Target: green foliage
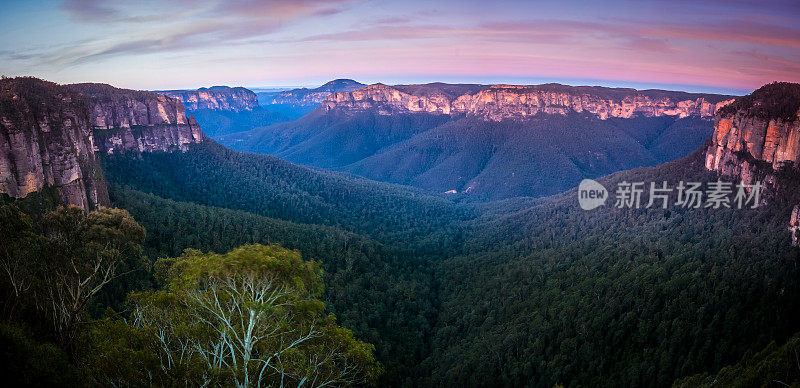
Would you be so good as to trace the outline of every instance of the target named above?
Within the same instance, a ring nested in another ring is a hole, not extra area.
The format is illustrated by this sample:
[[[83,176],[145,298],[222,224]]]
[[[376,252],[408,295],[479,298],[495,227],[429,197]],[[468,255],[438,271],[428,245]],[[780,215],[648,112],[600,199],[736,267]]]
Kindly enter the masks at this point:
[[[574,190],[542,200],[520,199],[469,207],[451,204],[434,221],[430,219],[431,199],[422,196],[411,202],[402,192],[384,192],[392,206],[364,209],[365,204],[375,204],[371,191],[318,190],[313,170],[303,169],[306,179],[270,185],[273,195],[292,191],[292,202],[259,195],[245,178],[235,177],[238,169],[264,170],[270,157],[242,154],[215,154],[237,163],[216,162],[209,151],[195,148],[184,155],[162,155],[142,161],[110,161],[116,178],[132,186],[168,197],[263,213],[264,204],[239,206],[237,197],[260,198],[270,204],[301,204],[312,212],[325,212],[332,208],[316,207],[314,199],[336,192],[352,204],[335,210],[341,219],[315,218],[316,222],[336,226],[330,229],[300,224],[310,219],[298,214],[271,214],[288,222],[212,207],[168,201],[118,186],[113,190],[118,206],[133,209],[160,236],[151,244],[167,249],[184,249],[195,243],[223,246],[233,242],[279,242],[322,260],[327,270],[325,299],[343,323],[364,340],[376,344],[376,355],[387,368],[382,384],[471,385],[666,385],[683,376],[715,370],[736,361],[747,351],[787,337],[800,326],[797,310],[798,250],[790,248],[785,225],[792,206],[800,201],[793,188],[771,199],[771,206],[753,210],[672,209],[664,210],[619,210],[609,207],[586,213],[576,206]],[[602,181],[610,188],[622,180],[647,182],[713,180],[717,177],[704,170],[702,151],[686,159],[654,168],[639,169],[611,175]],[[346,245],[342,229],[359,236],[366,245],[344,254],[339,251]],[[298,172],[303,168],[276,163],[269,170],[275,180]],[[413,233],[374,233],[381,228],[391,229],[389,219],[412,229]],[[174,170],[189,171],[196,181],[186,185],[183,177],[153,177]],[[354,181],[339,175],[328,187],[353,187]],[[396,217],[396,210],[416,215],[414,221]],[[199,195],[188,188],[220,193],[219,197]],[[429,222],[446,227],[417,228],[418,222]],[[371,229],[356,221],[365,215],[370,222]],[[355,254],[370,245],[376,254]],[[189,234],[208,237],[194,243]],[[798,177],[786,176],[782,182],[794,182]],[[223,181],[218,175],[235,176]],[[270,233],[256,233],[262,227]]]
[[[346,365],[356,365],[363,375],[343,382],[373,381],[379,371],[378,360],[387,367],[381,385],[625,386],[665,386],[677,381],[684,385],[707,385],[714,381],[743,386],[797,381],[796,359],[797,336],[777,348],[800,327],[800,250],[791,247],[785,225],[791,210],[800,200],[797,171],[778,171],[783,190],[769,197],[769,206],[751,210],[708,209],[622,210],[608,206],[588,213],[577,208],[574,190],[542,200],[521,199],[473,206],[459,205],[418,191],[295,166],[269,157],[235,153],[211,143],[192,147],[188,153],[143,155],[139,160],[115,155],[105,162],[113,181],[111,198],[147,228],[147,235],[125,213],[108,210],[87,214],[70,208],[28,217],[21,211],[46,206],[46,202],[0,206],[0,255],[6,270],[3,279],[5,327],[0,327],[5,362],[25,380],[49,367],[55,374],[42,382],[74,381],[75,362],[93,383],[104,385],[230,384],[259,379],[256,364],[272,365],[263,381],[276,382],[280,375],[296,385],[305,375],[330,380]],[[76,279],[87,279],[93,261],[116,262],[115,274],[142,266],[142,250],[152,257],[172,256],[155,262],[154,273],[126,283],[87,282],[102,287],[96,294],[62,314],[51,307]],[[660,167],[618,173],[602,179],[609,189],[621,181],[712,181],[718,177],[704,170],[702,152]],[[662,136],[689,131],[660,121],[656,130],[646,126],[625,135],[669,154]],[[231,351],[212,346],[240,336],[246,322],[274,335]],[[121,299],[133,288],[129,309],[87,326],[89,303],[99,315],[108,304],[121,310]],[[277,298],[267,302],[242,291],[244,283],[276,292]],[[185,344],[194,344],[190,353],[179,352]],[[219,306],[232,314],[213,314]],[[577,167],[585,159],[568,160]],[[303,338],[297,346],[283,346]],[[304,261],[300,255],[321,261]]]
[[[381,242],[408,241],[409,237],[422,239],[434,235],[450,239],[458,236],[458,232],[448,233],[454,227],[454,221],[468,218],[469,212],[444,199],[427,195],[417,190],[393,185],[384,184],[294,165],[269,156],[240,153],[226,149],[208,140],[202,144],[191,145],[188,153],[148,153],[137,159],[121,156],[110,156],[104,162],[105,171],[110,182],[132,186],[139,190],[178,201],[185,201],[249,212],[255,214],[300,223],[326,225],[369,236]],[[427,247],[439,251],[439,246],[450,242],[434,240]]]
[[[266,246],[258,244],[254,244],[237,248],[223,255],[212,253],[204,253],[200,251],[191,249],[186,250],[183,255],[175,259],[165,259],[166,263],[157,266],[159,269],[158,278],[163,279],[165,288],[175,291],[198,288],[206,279],[235,275],[240,275],[244,272],[260,278],[270,278],[277,283],[291,288],[294,294],[318,297],[324,289],[321,276],[322,272],[319,262],[302,260],[299,253],[285,249],[275,245]]]
[[[785,344],[779,346],[774,342],[769,343],[765,348],[755,354],[748,354],[741,361],[734,365],[724,367],[715,375],[700,374],[680,379],[674,383],[672,387],[755,387],[760,386],[765,387],[800,386],[800,333],[793,335]]]
[[[158,385],[203,384],[249,386],[253,385],[304,384],[313,386],[357,384],[374,381],[381,369],[372,355],[373,346],[356,340],[349,330],[339,327],[332,316],[324,314],[324,304],[315,297],[322,293],[322,271],[318,262],[302,260],[298,253],[275,246],[250,245],[241,247],[222,255],[188,249],[181,257],[160,261],[158,277],[166,282],[164,290],[134,293],[131,297],[133,308],[131,330],[120,326],[118,321],[108,321],[98,329],[100,340],[121,336],[127,339],[98,342],[99,349],[88,357],[100,359],[88,363],[99,366],[95,375],[98,382],[123,381],[133,375],[141,384],[143,377],[135,375],[136,367],[122,367],[120,376],[108,376],[112,372],[102,363],[108,358],[120,360],[127,354],[145,353],[132,362],[139,364],[157,360],[158,366],[148,378]]]
[[[2,282],[3,295],[7,295],[8,299],[3,305],[3,318],[9,320],[16,319],[21,312],[19,311],[33,283],[32,274],[35,270],[29,261],[30,252],[38,250],[39,246],[38,236],[34,233],[32,220],[14,205],[3,201],[0,205],[0,264],[4,273],[6,281]]]
[[[37,299],[52,321],[61,346],[72,352],[79,325],[84,319],[83,315],[95,296],[99,294],[105,285],[111,282],[121,274],[146,269],[146,263],[141,253],[141,247],[146,231],[124,210],[103,208],[87,214],[83,209],[70,205],[47,213],[42,220],[41,225],[47,262],[39,264],[39,272],[34,276],[41,284],[36,291]]]
[[[297,250],[304,256],[318,259],[325,270],[324,279],[327,287],[323,296],[329,309],[343,326],[354,330],[357,337],[376,346],[376,355],[387,370],[382,379],[382,384],[405,379],[426,354],[431,330],[436,318],[435,281],[426,262],[408,252],[413,248],[409,246],[402,250],[391,248],[368,237],[325,226],[301,224],[261,216],[244,212],[164,199],[113,184],[110,193],[114,205],[128,210],[148,231],[144,247],[148,257],[177,256],[187,248],[224,253],[244,244],[260,243],[271,244],[278,243],[284,247]],[[166,284],[164,266],[171,265],[168,259],[155,262],[154,271],[159,283]]]
[[[737,98],[733,103],[719,109],[718,115],[723,117],[738,114],[750,117],[756,117],[763,120],[779,119],[789,123],[797,120],[800,109],[800,84],[796,83],[782,82],[774,82],[763,86],[747,96]]]
[[[466,237],[468,254],[443,261],[437,267],[441,305],[433,337],[433,351],[424,365],[430,370],[426,385],[522,385],[548,387],[560,382],[575,386],[666,386],[680,377],[704,371],[714,371],[739,359],[746,351],[761,348],[774,339],[784,339],[800,326],[799,250],[791,247],[785,224],[800,192],[792,189],[771,198],[770,205],[754,209],[614,209],[610,205],[587,213],[578,207],[574,190],[552,198],[547,203],[491,220]],[[609,189],[621,181],[716,181],[716,176],[704,171],[701,152],[673,164],[613,174],[601,182]]]
[[[92,324],[84,335],[84,346],[81,350],[80,363],[84,376],[97,385],[108,386],[143,386],[150,385],[157,381],[166,381],[169,376],[162,370],[155,345],[157,340],[154,332],[141,329],[127,323],[120,317],[112,313],[106,317]],[[190,379],[193,376],[173,376],[175,380],[184,377],[186,385],[199,385],[198,381]]]
[[[144,229],[135,222],[125,210],[103,209],[89,213],[77,207],[61,207],[40,215],[35,223],[14,204],[3,201],[0,205],[0,262],[3,272],[0,288],[3,292],[3,322],[0,326],[3,344],[3,365],[17,377],[20,385],[75,385],[78,370],[74,365],[86,342],[85,331],[88,319],[87,308],[97,295],[102,295],[103,287],[121,273],[142,266],[141,245],[144,238]]]
[[[69,361],[67,354],[60,348],[51,343],[43,342],[32,332],[24,327],[6,322],[0,322],[0,368],[3,378],[3,385],[11,387],[36,386],[74,386],[78,376],[78,371]]]

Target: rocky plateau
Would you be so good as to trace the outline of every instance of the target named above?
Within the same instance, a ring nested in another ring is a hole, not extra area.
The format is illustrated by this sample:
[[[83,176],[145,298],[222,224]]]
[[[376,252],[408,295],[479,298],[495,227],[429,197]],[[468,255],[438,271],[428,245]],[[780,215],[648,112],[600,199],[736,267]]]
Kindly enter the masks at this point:
[[[588,114],[604,120],[611,117],[628,118],[638,114],[647,117],[674,116],[681,118],[691,116],[713,118],[716,110],[732,101],[732,97],[726,96],[650,90],[621,89],[598,87],[575,87],[556,84],[534,85],[455,85],[441,84],[388,86],[383,84],[374,84],[354,91],[333,93],[322,102],[321,109],[328,111],[333,109],[356,111],[375,109],[382,114],[422,112],[440,114],[463,115],[481,118],[488,121],[517,120],[543,113],[565,115],[572,112]]]
[[[61,202],[91,209],[107,204],[108,200],[99,155],[129,152],[139,153],[144,152],[187,150],[188,144],[203,142],[204,135],[192,117],[186,117],[184,108],[179,100],[154,93],[121,89],[103,84],[86,84],[60,85],[30,77],[5,78],[0,81],[0,192],[13,197],[23,197],[50,187],[54,188]]]
[[[165,95],[176,99],[182,102],[185,108],[190,111],[205,109],[231,111],[235,112],[248,111],[255,109],[259,107],[256,94],[250,90],[242,87],[215,86],[208,88],[202,88],[195,90],[175,90],[157,91],[156,93]]]

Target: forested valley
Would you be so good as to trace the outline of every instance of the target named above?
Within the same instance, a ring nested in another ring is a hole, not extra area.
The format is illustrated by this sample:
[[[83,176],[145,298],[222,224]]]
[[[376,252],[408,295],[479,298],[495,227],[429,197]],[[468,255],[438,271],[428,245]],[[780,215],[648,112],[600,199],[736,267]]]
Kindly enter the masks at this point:
[[[485,203],[293,164],[270,156],[232,151],[207,138],[174,152],[116,152],[98,156],[97,180],[107,192],[109,206],[92,210],[62,206],[58,187],[46,187],[17,200],[3,194],[0,204],[0,264],[4,272],[0,346],[11,385],[230,386],[328,385],[433,386],[667,386],[750,385],[755,381],[800,382],[796,352],[800,318],[800,254],[785,223],[800,199],[800,173],[791,163],[773,172],[771,164],[737,155],[777,184],[765,193],[764,205],[756,208],[663,207],[619,208],[611,202],[590,212],[577,205],[577,188],[545,198],[517,198]],[[685,158],[661,165],[619,172],[598,179],[604,187],[615,188],[626,182],[698,182],[707,185],[723,178],[705,166],[708,143]]]
[[[562,383],[585,385],[669,385],[685,376],[711,374],[775,342],[784,343],[800,326],[797,251],[781,221],[799,199],[795,187],[786,187],[763,209],[616,209],[610,206],[586,213],[576,206],[574,190],[542,200],[515,200],[479,205],[453,203],[399,186],[374,184],[344,175],[296,167],[266,156],[236,153],[221,159],[220,153],[233,153],[213,145],[200,145],[186,154],[156,154],[135,158],[113,157],[105,161],[114,206],[126,209],[150,231],[144,246],[150,257],[174,256],[187,247],[223,252],[243,243],[278,243],[322,262],[327,286],[324,298],[343,326],[353,329],[357,338],[376,345],[376,356],[385,367],[382,383],[421,385],[492,384],[546,386]],[[622,181],[716,181],[716,174],[704,170],[701,149],[686,158],[664,165],[612,174],[600,181],[609,188]],[[316,191],[312,177],[325,180],[325,191]],[[789,169],[782,181],[800,182]],[[789,366],[786,372],[796,380],[797,369]],[[272,167],[270,175],[258,170]]]

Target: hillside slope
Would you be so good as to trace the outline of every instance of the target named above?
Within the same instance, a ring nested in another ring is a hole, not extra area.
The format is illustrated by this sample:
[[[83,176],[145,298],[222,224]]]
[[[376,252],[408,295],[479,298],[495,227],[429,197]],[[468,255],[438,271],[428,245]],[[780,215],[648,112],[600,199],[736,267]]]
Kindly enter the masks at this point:
[[[345,278],[330,291],[356,327],[374,335],[397,325],[406,325],[388,342],[375,341],[391,365],[389,385],[408,381],[424,386],[520,385],[550,387],[558,383],[583,386],[666,386],[683,377],[705,372],[713,373],[774,341],[785,342],[800,326],[800,250],[792,246],[787,220],[800,199],[800,174],[793,165],[774,172],[777,184],[757,209],[676,207],[674,191],[669,208],[618,209],[612,200],[598,210],[586,211],[578,207],[576,189],[537,200],[523,198],[472,205],[460,205],[409,189],[298,166],[267,156],[234,152],[209,142],[191,146],[187,153],[145,155],[141,158],[106,157],[108,179],[166,198],[240,210],[299,223],[323,224],[360,234],[402,254],[381,268],[390,273],[404,274],[399,279],[368,272],[365,278]],[[705,146],[684,158],[662,165],[619,172],[599,179],[614,197],[616,185],[625,182],[705,182],[731,178],[707,167]],[[373,300],[372,290],[394,290],[378,296],[389,315],[367,313],[358,294]],[[638,143],[661,144],[659,131],[631,130]],[[184,210],[178,218],[203,220],[205,210]],[[393,347],[414,340],[413,355]],[[182,228],[166,220],[160,236]],[[599,121],[613,129],[613,119]],[[244,228],[249,237],[257,229]]]
[[[539,196],[557,193],[575,185],[581,180],[635,167],[654,165],[679,158],[700,146],[711,133],[713,112],[728,102],[728,96],[592,87],[571,87],[554,84],[527,86],[493,85],[453,85],[437,83],[425,85],[371,85],[351,92],[331,94],[317,110],[298,120],[220,137],[221,143],[234,149],[269,154],[297,163],[349,172],[372,179],[411,185],[435,192],[465,193],[471,199],[489,200],[523,196]]]
[[[353,232],[365,234],[384,242],[397,242],[413,236],[421,237],[439,230],[448,230],[455,220],[468,218],[471,213],[465,208],[445,199],[427,195],[416,189],[380,183],[342,174],[295,165],[270,156],[231,151],[209,140],[193,146],[186,152],[147,154],[135,159],[125,155],[104,157],[103,166],[110,182],[132,186],[139,190],[166,198],[228,208],[299,223],[329,225]]]

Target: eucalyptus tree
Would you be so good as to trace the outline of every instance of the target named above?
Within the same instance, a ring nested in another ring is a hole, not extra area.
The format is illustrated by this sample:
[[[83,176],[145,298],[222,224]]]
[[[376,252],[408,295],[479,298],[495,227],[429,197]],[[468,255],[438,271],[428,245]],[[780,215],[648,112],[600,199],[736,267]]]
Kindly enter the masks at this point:
[[[205,253],[190,249],[178,258],[160,260],[155,264],[156,276],[164,285],[163,289],[131,294],[130,327],[121,331],[146,333],[145,349],[152,357],[144,357],[152,364],[142,366],[152,370],[147,383],[159,385],[177,383],[193,385],[278,386],[302,386],[317,387],[351,385],[373,382],[381,370],[373,355],[373,346],[355,339],[351,331],[337,325],[334,317],[325,313],[325,304],[317,298],[323,292],[322,271],[318,262],[303,260],[299,253],[276,246],[246,245],[225,254]],[[120,347],[118,342],[100,349],[100,353],[115,353],[110,347]],[[109,378],[105,367],[106,381],[120,381],[120,378]],[[111,330],[106,336],[115,336]]]

